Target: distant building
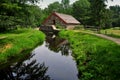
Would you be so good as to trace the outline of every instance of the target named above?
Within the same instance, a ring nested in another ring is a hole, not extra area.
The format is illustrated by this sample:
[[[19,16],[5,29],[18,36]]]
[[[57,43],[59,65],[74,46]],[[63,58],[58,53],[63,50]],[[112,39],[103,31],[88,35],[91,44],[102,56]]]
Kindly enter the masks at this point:
[[[48,17],[43,23],[43,25],[47,26],[50,25],[59,25],[63,28],[70,29],[72,29],[76,26],[80,24],[80,22],[73,17],[73,16],[65,14],[57,13],[58,12],[54,12],[49,16]]]

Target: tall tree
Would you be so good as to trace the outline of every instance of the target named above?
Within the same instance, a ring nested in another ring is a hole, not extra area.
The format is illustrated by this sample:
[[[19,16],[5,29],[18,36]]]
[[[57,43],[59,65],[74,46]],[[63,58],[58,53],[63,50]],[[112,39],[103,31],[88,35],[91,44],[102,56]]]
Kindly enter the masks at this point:
[[[88,0],[80,0],[76,1],[73,5],[73,13],[74,17],[80,21],[83,25],[85,25],[89,24],[89,21],[88,21],[90,17],[89,18],[90,8],[90,4]]]
[[[18,25],[26,27],[27,26],[36,26],[35,20],[38,19],[34,16],[37,15],[34,10],[34,14],[33,11],[32,13],[33,9],[36,9],[37,12],[40,12],[40,8],[39,10],[38,7],[35,7],[33,8],[34,3],[41,1],[39,0],[0,0],[0,23],[1,21],[0,26],[0,32],[3,31],[10,29],[15,29]],[[32,4],[30,6],[28,3],[28,2]]]
[[[70,0],[63,0],[61,1],[62,9],[62,13],[71,14],[72,10],[72,6],[70,4]]]
[[[70,1],[68,0],[62,0],[61,3],[64,9],[67,9],[69,7]]]
[[[62,9],[61,4],[57,1],[55,2],[54,2],[48,5],[48,8],[45,8],[45,10],[46,12],[51,14],[54,10],[55,11],[60,12]]]
[[[105,26],[106,21],[105,23],[105,18],[106,14],[105,16],[106,10],[106,4],[104,3],[108,0],[89,0],[91,4],[91,19],[93,23],[91,24],[95,24],[93,25],[97,26],[98,33],[99,31],[100,33],[100,29]],[[108,17],[108,19],[109,19],[109,18]]]
[[[112,23],[113,27],[120,27],[120,6],[118,5],[114,5],[116,6],[110,6],[110,10],[111,10],[113,14],[112,19],[113,20]]]
[[[106,5],[105,4],[103,0],[90,0],[91,6],[91,14],[92,16],[91,17],[93,21],[92,21],[95,26],[97,26],[98,31],[100,31],[101,28],[104,24],[103,19],[104,15],[102,14],[104,14]]]

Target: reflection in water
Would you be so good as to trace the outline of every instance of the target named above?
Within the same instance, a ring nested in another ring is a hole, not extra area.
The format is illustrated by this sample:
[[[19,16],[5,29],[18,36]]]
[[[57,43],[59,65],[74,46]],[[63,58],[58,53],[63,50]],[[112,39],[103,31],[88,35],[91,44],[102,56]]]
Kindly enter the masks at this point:
[[[60,38],[54,35],[47,35],[46,40],[41,46],[39,46],[33,50],[31,56],[27,56],[26,59],[28,60],[24,60],[24,59],[19,62],[15,63],[15,64],[8,67],[4,69],[0,70],[0,80],[52,80],[50,79],[57,80],[78,80],[78,75],[77,77],[78,72],[77,70],[76,63],[71,55],[72,53],[70,49],[68,41],[65,39]],[[47,66],[49,67],[45,67],[45,65]]]
[[[53,35],[52,34],[50,35],[51,34],[47,35],[46,40],[46,47],[47,47],[51,50],[55,52],[57,52],[61,51],[61,54],[64,55],[68,56],[69,54],[70,51],[71,53],[69,42],[68,44],[68,40],[61,38],[57,37],[59,36]]]
[[[38,59],[39,62],[45,62],[45,65],[48,66],[49,66],[49,68],[47,72],[47,73],[50,77],[51,78],[55,80],[78,80],[78,73],[76,65],[76,63],[73,58],[72,55],[72,51],[70,49],[70,45],[69,47],[70,43],[69,45],[68,40],[58,37],[60,36],[51,35],[47,35],[46,40],[42,46],[40,46],[33,51],[34,53],[35,54],[36,54],[35,58]]]
[[[49,67],[45,67],[44,63],[41,64],[36,62],[36,60],[32,60],[30,63],[28,58],[28,62],[27,60],[23,62],[23,61],[20,62],[14,65],[8,67],[4,69],[0,70],[0,80],[50,80],[50,77],[47,75],[45,75],[48,68]],[[31,56],[30,58],[32,58]]]

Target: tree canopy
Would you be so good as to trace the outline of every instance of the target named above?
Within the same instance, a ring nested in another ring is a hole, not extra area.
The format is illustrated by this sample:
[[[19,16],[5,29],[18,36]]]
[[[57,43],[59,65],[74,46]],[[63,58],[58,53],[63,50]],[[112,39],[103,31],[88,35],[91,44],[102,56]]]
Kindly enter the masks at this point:
[[[55,11],[58,12],[72,15],[73,16],[80,21],[83,25],[87,25],[94,26],[98,29],[98,31],[102,28],[107,28],[113,26],[118,26],[119,28],[120,24],[120,6],[111,6],[110,8],[106,8],[106,6],[105,2],[107,2],[107,0],[78,0],[76,1],[72,4],[70,4],[70,0],[61,0],[61,2],[56,1],[48,5],[48,7],[44,9],[42,9],[36,5],[35,4],[43,0],[0,0],[0,23],[0,31],[5,31],[10,29],[14,29],[18,27],[18,26],[25,27],[35,27],[39,26],[48,15]]]
[[[41,10],[38,6],[34,5],[35,3],[41,1],[39,0],[0,0],[0,5],[1,3],[0,8],[0,23],[1,21],[0,26],[0,32],[7,31],[5,30],[14,29],[18,27],[16,26],[22,26],[27,27],[31,26],[32,27],[38,26],[38,21],[40,21],[41,14]]]
[[[89,24],[88,21],[90,17],[89,18],[90,10],[90,2],[87,0],[79,0],[74,3],[73,4],[73,13],[72,13],[74,17],[80,21],[81,23],[85,25],[85,24]]]
[[[112,11],[112,21],[113,19],[112,23],[113,27],[120,27],[120,6],[118,5],[114,6],[110,6],[110,10]]]

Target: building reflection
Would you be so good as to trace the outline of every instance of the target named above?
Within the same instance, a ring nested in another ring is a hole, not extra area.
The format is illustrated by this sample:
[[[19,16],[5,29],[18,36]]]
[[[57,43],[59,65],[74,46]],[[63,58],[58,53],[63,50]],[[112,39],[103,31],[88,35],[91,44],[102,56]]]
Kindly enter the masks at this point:
[[[62,55],[68,56],[70,52],[71,52],[70,47],[68,40],[61,38],[60,37],[53,34],[45,34],[47,35],[46,38],[46,46],[51,50],[55,52],[57,52],[61,51]]]
[[[46,67],[44,63],[40,64],[35,61],[37,60],[32,60],[31,62],[27,61],[26,63],[26,61],[22,61],[13,65],[14,66],[10,66],[1,70],[0,71],[0,80],[51,80],[49,76],[45,74],[47,73],[46,72],[48,68],[49,67]]]

